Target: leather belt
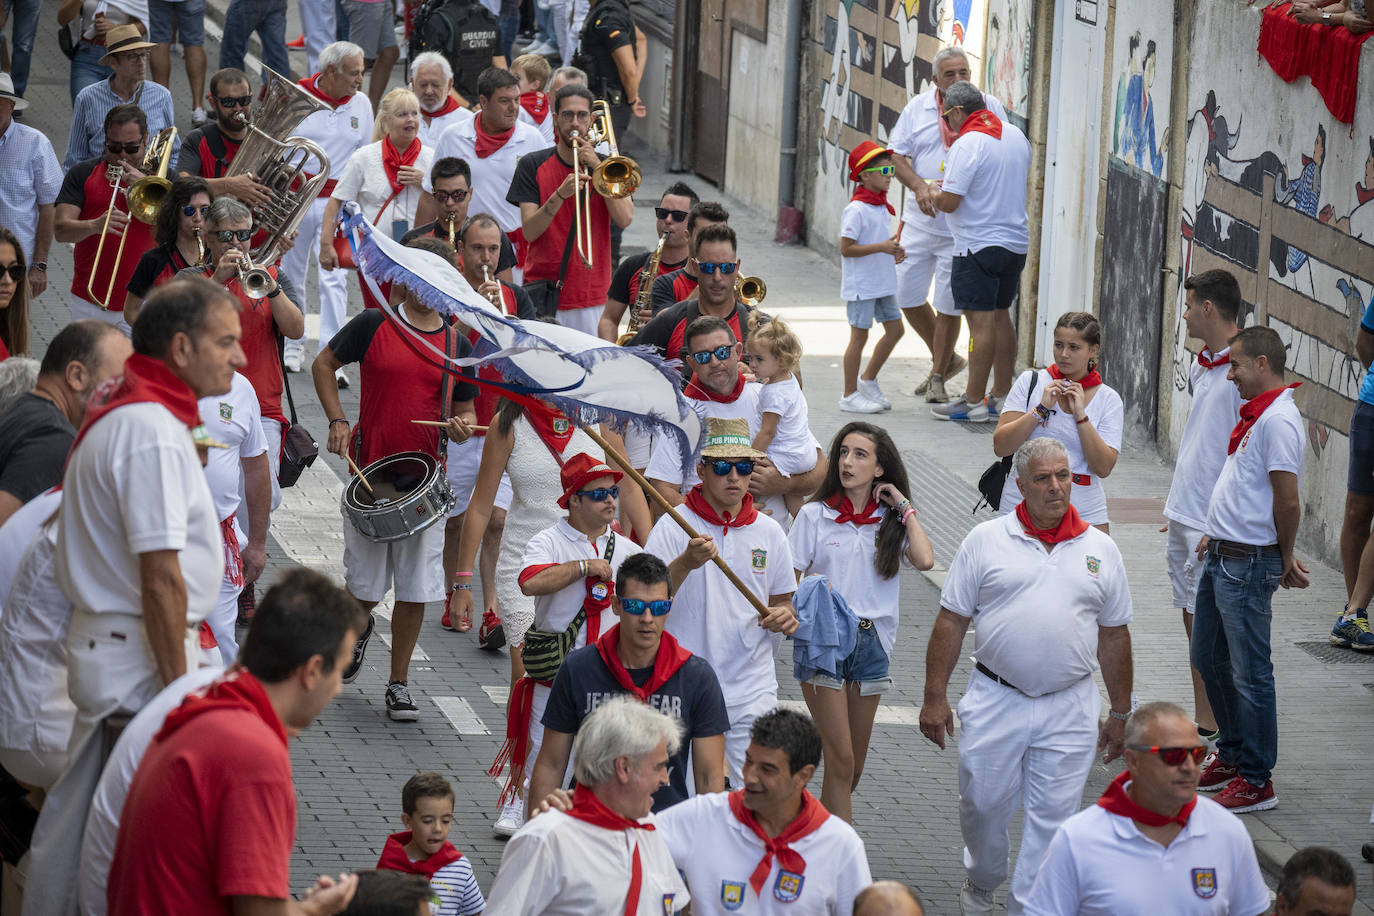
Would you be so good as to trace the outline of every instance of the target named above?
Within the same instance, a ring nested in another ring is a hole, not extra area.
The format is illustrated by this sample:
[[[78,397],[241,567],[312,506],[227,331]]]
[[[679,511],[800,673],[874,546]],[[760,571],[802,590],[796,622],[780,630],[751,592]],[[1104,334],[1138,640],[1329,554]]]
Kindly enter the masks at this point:
[[[858,622],[859,629],[871,629],[874,625],[872,620],[867,618],[860,618]]]
[[[981,662],[976,662],[975,666],[977,671],[996,682],[1002,685],[1022,693],[1016,685],[1002,678]]]
[[[1261,545],[1253,545],[1221,539],[1210,539],[1208,546],[1208,552],[1219,556],[1231,558],[1241,558],[1256,557],[1264,555],[1279,555],[1280,551],[1277,544]]]

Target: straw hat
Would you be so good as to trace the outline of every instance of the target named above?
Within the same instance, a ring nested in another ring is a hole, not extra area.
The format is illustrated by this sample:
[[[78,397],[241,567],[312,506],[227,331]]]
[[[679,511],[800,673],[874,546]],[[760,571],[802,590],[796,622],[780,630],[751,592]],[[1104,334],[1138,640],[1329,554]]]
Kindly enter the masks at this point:
[[[747,420],[740,418],[723,418],[707,417],[707,437],[701,453],[702,459],[730,458],[747,459],[764,459],[767,454],[753,448]]]
[[[153,48],[156,45],[143,39],[143,35],[138,25],[130,23],[112,28],[106,34],[106,54],[100,58],[99,63],[103,66],[109,67],[113,65],[112,56],[122,52]]]

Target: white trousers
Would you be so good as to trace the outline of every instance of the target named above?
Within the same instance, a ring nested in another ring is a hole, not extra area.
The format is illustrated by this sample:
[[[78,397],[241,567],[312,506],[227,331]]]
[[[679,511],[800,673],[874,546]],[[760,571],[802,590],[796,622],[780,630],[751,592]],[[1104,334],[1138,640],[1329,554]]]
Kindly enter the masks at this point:
[[[298,6],[305,43],[309,74],[318,72],[318,56],[325,47],[334,41],[336,33],[336,13],[334,0],[298,0]]]
[[[1008,903],[1008,916],[1021,913],[1053,835],[1066,818],[1080,810],[1082,794],[1095,752],[1101,699],[1093,678],[1087,677],[1064,690],[1034,698],[999,684],[975,670],[957,710],[963,735],[958,740],[959,763],[960,821],[964,843],[963,861],[970,883],[986,891],[995,891],[1007,877],[1010,847],[1008,825],[1019,803],[1025,810],[1022,837]]]
[[[208,623],[217,643],[221,662],[226,667],[233,664],[237,657],[239,649],[236,633],[236,625],[238,613],[238,599],[244,587],[233,584],[226,577],[222,582],[216,606],[207,619]]]
[[[44,751],[33,749],[0,748],[0,766],[22,784],[47,790],[53,786],[67,768],[69,758],[66,751]]]
[[[597,337],[599,322],[603,309],[595,307],[567,309],[560,308],[556,313],[555,318],[557,323],[565,327],[574,328],[595,337]]]
[[[124,313],[120,311],[111,311],[100,308],[96,305],[73,294],[70,298],[71,315],[73,321],[89,318],[95,318],[120,329],[127,337],[131,336],[131,327],[124,319]]]
[[[309,312],[306,280],[310,266],[316,268],[319,290],[320,331],[318,341],[322,349],[344,324],[348,301],[348,282],[354,271],[339,269],[328,271],[318,267],[320,234],[327,198],[317,198],[306,212],[299,225],[297,244],[281,259],[282,268],[305,302],[299,303],[305,313]],[[285,355],[302,354],[304,350],[304,334],[300,340],[285,340]]]
[[[744,786],[742,771],[746,751],[750,743],[750,732],[753,722],[758,717],[778,707],[776,688],[771,694],[767,694],[741,707],[727,707],[727,713],[730,723],[730,727],[725,736],[725,759],[727,774],[733,789]],[[688,785],[693,785],[689,772]]]

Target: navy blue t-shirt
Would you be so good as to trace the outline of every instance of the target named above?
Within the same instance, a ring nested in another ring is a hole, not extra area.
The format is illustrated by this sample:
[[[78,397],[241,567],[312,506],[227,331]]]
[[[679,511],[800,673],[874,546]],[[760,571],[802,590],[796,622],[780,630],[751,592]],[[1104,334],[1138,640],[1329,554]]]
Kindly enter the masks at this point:
[[[726,734],[730,723],[718,679],[709,663],[694,654],[648,701],[652,707],[679,720],[683,726],[683,738],[677,754],[670,757],[670,783],[654,793],[653,811],[660,811],[687,798],[686,773],[691,740]],[[574,650],[564,660],[553,683],[542,721],[543,727],[570,735],[576,734],[582,721],[602,701],[626,693],[606,666],[595,644]],[[648,682],[653,668],[627,669],[631,679],[638,687]]]

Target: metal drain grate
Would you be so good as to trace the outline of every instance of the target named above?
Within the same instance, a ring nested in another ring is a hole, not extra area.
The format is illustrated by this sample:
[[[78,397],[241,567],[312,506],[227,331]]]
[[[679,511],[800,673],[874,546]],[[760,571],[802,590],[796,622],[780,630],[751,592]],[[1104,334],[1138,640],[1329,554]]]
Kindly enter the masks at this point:
[[[920,519],[932,543],[937,565],[947,567],[965,536],[978,523],[996,517],[996,513],[985,507],[975,516],[970,512],[981,497],[977,489],[944,468],[933,459],[919,452],[907,451],[903,456],[907,466],[913,491],[912,496],[921,511]]]
[[[1294,644],[1320,661],[1331,664],[1374,664],[1374,654],[1367,654],[1332,645],[1326,641],[1302,641]]]

